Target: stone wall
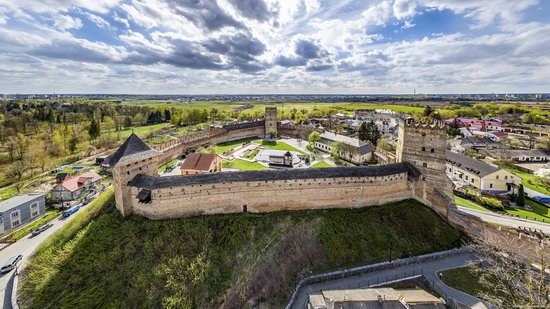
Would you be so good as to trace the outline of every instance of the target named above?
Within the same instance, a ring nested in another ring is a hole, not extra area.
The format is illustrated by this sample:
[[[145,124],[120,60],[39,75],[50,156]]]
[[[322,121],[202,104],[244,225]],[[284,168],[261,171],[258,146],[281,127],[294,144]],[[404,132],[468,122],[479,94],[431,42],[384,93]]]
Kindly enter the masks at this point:
[[[134,197],[133,204],[134,212],[151,219],[161,219],[204,214],[234,213],[246,211],[253,212],[267,212],[287,210],[305,210],[331,208],[352,208],[376,205],[407,199],[413,197],[407,177],[407,173],[401,173],[386,176],[352,177],[263,181],[237,182],[182,186],[152,190],[152,203],[140,203]],[[131,195],[135,197],[138,193],[139,188],[132,188]]]

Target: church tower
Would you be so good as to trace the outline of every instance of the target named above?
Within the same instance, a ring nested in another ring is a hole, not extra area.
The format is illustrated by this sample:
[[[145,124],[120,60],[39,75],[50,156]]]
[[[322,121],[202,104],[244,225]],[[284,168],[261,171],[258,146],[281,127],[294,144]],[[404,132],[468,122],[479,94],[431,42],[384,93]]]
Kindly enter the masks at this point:
[[[127,184],[137,175],[142,174],[153,176],[158,176],[158,158],[161,153],[152,149],[133,132],[122,145],[118,148],[114,154],[109,157],[109,164],[112,170],[115,193],[116,207],[124,217],[131,214],[133,210],[133,198],[131,195],[130,189]]]
[[[264,133],[266,138],[268,138],[272,139],[276,138],[278,133],[277,130],[277,107],[266,107],[265,110],[265,131]]]

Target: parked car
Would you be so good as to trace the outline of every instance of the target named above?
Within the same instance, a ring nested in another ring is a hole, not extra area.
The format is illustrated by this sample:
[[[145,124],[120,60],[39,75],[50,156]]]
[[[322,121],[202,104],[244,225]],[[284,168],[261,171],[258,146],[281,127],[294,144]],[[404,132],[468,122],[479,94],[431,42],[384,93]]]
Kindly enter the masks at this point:
[[[70,216],[79,210],[81,206],[81,204],[79,204],[77,205],[72,207],[66,210],[62,213],[62,217],[65,218],[69,217]]]
[[[17,265],[22,259],[23,256],[21,255],[16,255],[18,256],[11,257],[0,269],[0,273],[5,273],[9,272],[14,269]]]
[[[32,232],[32,236],[36,236],[53,226],[53,224],[49,223],[38,228]]]

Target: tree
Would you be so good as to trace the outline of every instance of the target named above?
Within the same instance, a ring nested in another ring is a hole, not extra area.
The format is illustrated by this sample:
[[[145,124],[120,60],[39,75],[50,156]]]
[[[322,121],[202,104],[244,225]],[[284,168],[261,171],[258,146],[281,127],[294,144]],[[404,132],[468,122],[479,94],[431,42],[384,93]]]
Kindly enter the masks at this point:
[[[429,117],[433,112],[433,108],[432,110],[431,106],[427,105],[424,110],[423,112],[423,116]]]
[[[319,132],[315,131],[309,135],[308,140],[309,144],[313,146],[315,143],[316,142],[320,140],[320,136]]]
[[[456,117],[450,125],[449,123],[449,129],[448,127],[447,133],[449,136],[453,138],[457,136],[462,136],[462,132],[460,130],[460,125],[457,118]]]
[[[37,165],[41,168],[42,173],[45,172],[45,167],[49,164],[51,160],[45,148],[40,145],[40,146],[35,147],[34,153],[36,157],[37,161]]]
[[[133,123],[131,116],[126,116],[124,119],[124,126],[125,128],[129,128],[132,127]]]
[[[525,195],[524,188],[523,184],[520,184],[518,189],[518,193],[516,199],[516,203],[520,206],[524,206],[525,204]]]
[[[368,140],[368,131],[366,122],[362,122],[358,130],[358,139],[362,141],[364,141]]]
[[[16,161],[9,169],[7,175],[10,179],[11,178],[15,180],[14,185],[16,188],[18,195],[20,192],[20,190],[23,185],[22,181],[21,181],[23,176],[26,169],[25,163],[22,161]]]
[[[100,126],[98,122],[94,117],[91,122],[90,127],[88,131],[89,134],[93,141],[94,140],[101,135],[101,131]]]
[[[378,140],[380,137],[380,133],[375,123],[371,120],[370,122],[366,124],[366,141],[370,141],[372,145],[377,145]]]

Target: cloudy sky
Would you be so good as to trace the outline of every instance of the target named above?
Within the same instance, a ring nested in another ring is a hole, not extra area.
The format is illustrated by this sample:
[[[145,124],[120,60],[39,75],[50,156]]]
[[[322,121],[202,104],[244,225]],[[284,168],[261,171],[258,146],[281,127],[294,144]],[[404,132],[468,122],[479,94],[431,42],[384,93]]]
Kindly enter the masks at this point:
[[[1,0],[0,5],[0,93],[129,93],[174,94],[273,93],[412,93],[413,89],[427,93],[550,92],[550,0]]]

